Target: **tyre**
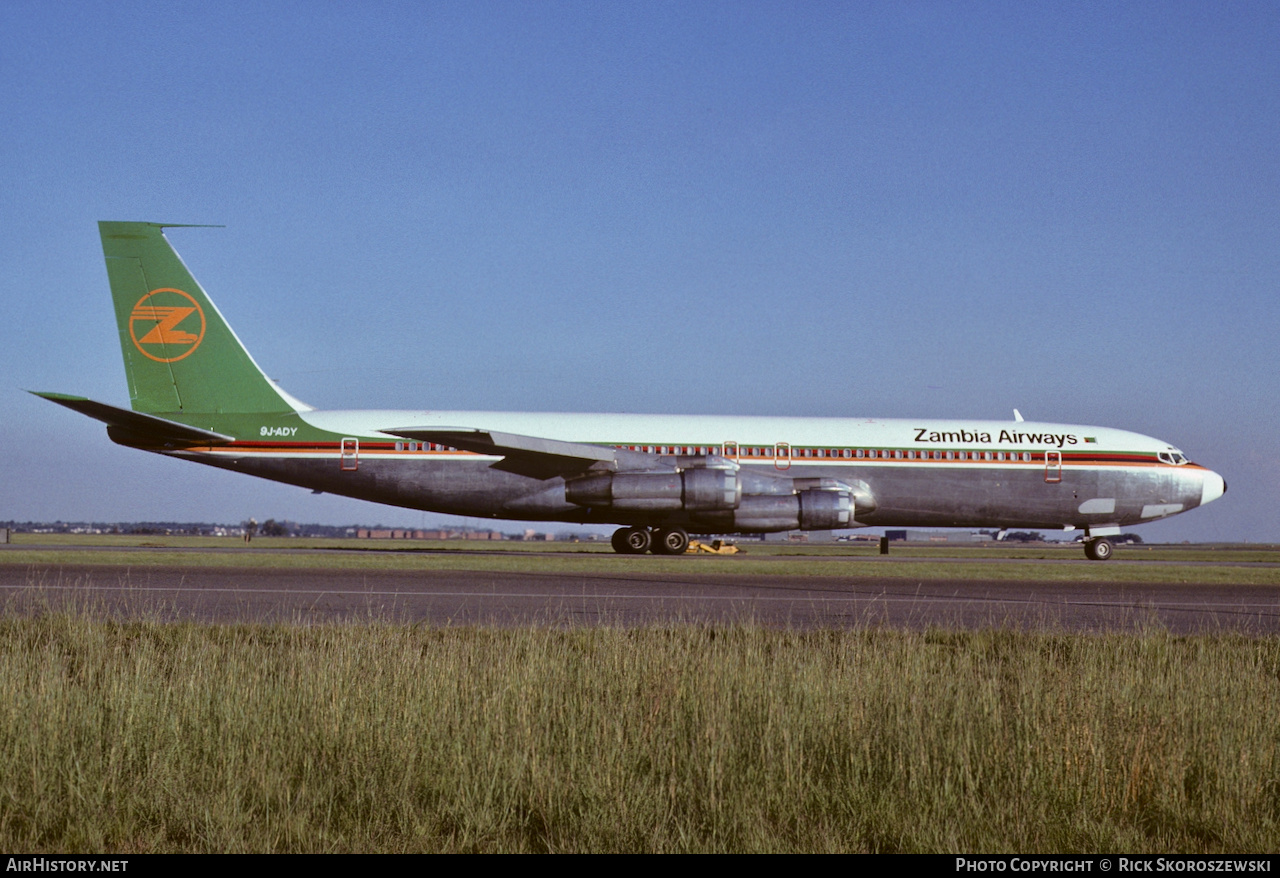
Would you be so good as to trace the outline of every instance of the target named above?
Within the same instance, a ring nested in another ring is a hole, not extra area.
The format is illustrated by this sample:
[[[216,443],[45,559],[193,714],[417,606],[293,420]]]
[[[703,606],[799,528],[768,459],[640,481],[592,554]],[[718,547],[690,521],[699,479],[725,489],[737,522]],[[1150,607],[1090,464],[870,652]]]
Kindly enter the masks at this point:
[[[651,534],[646,528],[629,527],[621,529],[615,533],[611,539],[611,543],[616,552],[623,554],[642,554],[649,550],[651,545]]]
[[[1085,552],[1087,557],[1091,560],[1105,561],[1111,558],[1114,551],[1114,547],[1110,540],[1103,538],[1098,538],[1087,541],[1085,545]]]
[[[682,554],[688,549],[689,539],[687,532],[681,528],[661,528],[656,533],[653,548],[654,554],[671,555],[677,555]]]

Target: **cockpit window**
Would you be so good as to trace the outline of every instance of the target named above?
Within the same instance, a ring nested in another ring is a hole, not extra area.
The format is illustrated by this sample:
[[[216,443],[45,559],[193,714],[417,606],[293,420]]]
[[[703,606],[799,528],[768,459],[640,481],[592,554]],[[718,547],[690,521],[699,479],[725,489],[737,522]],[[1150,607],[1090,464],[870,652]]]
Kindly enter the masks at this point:
[[[1187,458],[1179,451],[1163,451],[1158,453],[1158,457],[1162,462],[1174,465],[1182,465],[1188,462]]]

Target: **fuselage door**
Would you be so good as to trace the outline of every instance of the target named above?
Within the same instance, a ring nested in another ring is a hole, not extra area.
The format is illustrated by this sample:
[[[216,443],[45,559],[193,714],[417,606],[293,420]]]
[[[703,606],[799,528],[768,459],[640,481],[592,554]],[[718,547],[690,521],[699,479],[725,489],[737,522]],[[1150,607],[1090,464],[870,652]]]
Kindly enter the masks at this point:
[[[724,443],[724,457],[730,460],[737,461],[739,454],[738,442],[732,441],[728,441]]]
[[[1061,451],[1055,450],[1051,450],[1045,452],[1045,473],[1044,478],[1046,483],[1057,483],[1062,481],[1062,456]]]
[[[775,443],[774,450],[774,464],[776,469],[781,470],[786,470],[790,468],[791,464],[791,449],[788,442]]]
[[[341,471],[356,471],[358,468],[358,438],[346,437],[341,440],[340,467]]]

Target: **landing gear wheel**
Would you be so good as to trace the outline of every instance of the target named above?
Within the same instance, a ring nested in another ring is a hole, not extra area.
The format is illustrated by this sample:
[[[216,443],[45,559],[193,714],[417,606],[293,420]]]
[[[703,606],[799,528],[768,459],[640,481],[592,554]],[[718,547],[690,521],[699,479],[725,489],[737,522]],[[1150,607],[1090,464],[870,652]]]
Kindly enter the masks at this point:
[[[1112,557],[1114,550],[1113,544],[1107,538],[1097,538],[1089,540],[1085,543],[1085,552],[1087,557],[1091,560],[1103,561],[1108,560]]]
[[[616,531],[611,538],[611,544],[615,551],[621,554],[642,554],[649,550],[652,542],[650,533],[646,528],[628,527]]]
[[[683,554],[689,546],[689,535],[683,528],[663,528],[656,531],[652,549],[654,554],[669,555],[676,555]]]

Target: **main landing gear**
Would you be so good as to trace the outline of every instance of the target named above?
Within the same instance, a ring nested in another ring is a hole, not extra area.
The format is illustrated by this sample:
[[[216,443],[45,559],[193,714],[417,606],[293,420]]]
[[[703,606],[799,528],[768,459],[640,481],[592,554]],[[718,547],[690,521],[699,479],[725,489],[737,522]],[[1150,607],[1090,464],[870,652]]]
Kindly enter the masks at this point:
[[[689,543],[688,533],[682,528],[663,528],[651,529],[640,527],[627,527],[614,532],[611,542],[615,551],[621,554],[642,554],[646,552],[663,555],[681,555],[687,550]]]
[[[1114,547],[1110,540],[1103,538],[1093,538],[1085,542],[1085,552],[1088,559],[1102,561],[1109,560],[1112,556],[1114,551]]]

